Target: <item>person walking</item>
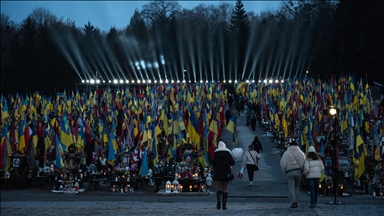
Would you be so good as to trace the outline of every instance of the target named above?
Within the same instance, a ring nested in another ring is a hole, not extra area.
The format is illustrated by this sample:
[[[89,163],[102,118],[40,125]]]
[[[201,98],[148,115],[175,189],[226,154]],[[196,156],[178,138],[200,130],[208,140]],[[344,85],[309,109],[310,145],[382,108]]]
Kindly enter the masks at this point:
[[[280,163],[280,165],[283,171],[286,172],[288,186],[290,198],[291,198],[292,202],[291,208],[297,208],[298,206],[298,201],[299,189],[301,178],[301,174],[303,167],[305,159],[305,155],[300,149],[296,141],[293,141],[287,149],[282,156]]]
[[[263,151],[261,142],[260,141],[258,138],[258,136],[256,136],[255,135],[254,140],[252,143],[254,146],[254,150],[257,151],[258,155],[259,154]]]
[[[324,170],[324,165],[321,159],[317,154],[315,148],[311,145],[308,150],[308,154],[307,158],[304,163],[303,173],[306,177],[308,183],[310,194],[311,201],[310,202],[310,208],[315,208],[317,204],[318,187],[319,181]]]
[[[232,174],[232,166],[236,164],[232,156],[230,151],[226,146],[226,144],[222,141],[221,140],[218,144],[218,148],[215,150],[214,155],[213,163],[212,163],[214,170],[214,179],[217,183],[217,189],[216,193],[217,197],[217,209],[221,209],[226,210],[226,206],[228,194],[229,175]]]
[[[254,146],[252,143],[250,146],[249,144],[248,151],[244,156],[243,162],[243,166],[242,167],[247,169],[248,176],[249,182],[249,186],[253,186],[253,182],[254,172],[258,170],[258,161],[259,161],[261,157],[258,153],[258,152],[254,150]]]

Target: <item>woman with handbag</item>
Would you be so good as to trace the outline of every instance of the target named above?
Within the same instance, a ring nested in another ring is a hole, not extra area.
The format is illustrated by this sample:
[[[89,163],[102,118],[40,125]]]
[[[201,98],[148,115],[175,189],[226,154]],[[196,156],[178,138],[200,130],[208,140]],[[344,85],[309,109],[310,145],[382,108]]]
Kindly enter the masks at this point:
[[[248,151],[244,156],[243,163],[243,168],[245,167],[247,170],[249,182],[249,186],[252,186],[253,184],[254,171],[255,171],[259,170],[258,165],[258,159],[259,161],[261,157],[255,149],[254,151],[254,146],[252,143],[250,146],[249,144]]]
[[[228,186],[229,182],[233,177],[232,170],[231,166],[235,165],[235,162],[232,156],[230,150],[225,146],[227,145],[223,142],[221,140],[218,144],[218,148],[215,150],[214,155],[213,163],[214,173],[214,180],[216,181],[217,185],[217,194],[216,192],[217,198],[217,209],[221,209],[226,210],[226,205],[228,194]]]
[[[317,199],[319,180],[321,177],[322,173],[324,170],[324,165],[321,159],[317,154],[315,148],[311,145],[308,150],[308,154],[307,158],[304,163],[304,166],[303,173],[308,181],[309,188],[311,200],[310,204],[310,208],[315,208],[317,203]]]

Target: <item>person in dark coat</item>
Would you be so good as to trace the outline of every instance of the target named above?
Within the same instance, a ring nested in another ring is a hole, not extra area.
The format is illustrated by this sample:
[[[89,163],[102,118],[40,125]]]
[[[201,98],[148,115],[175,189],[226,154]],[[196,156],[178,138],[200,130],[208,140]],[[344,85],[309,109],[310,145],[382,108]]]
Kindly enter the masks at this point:
[[[228,186],[229,182],[228,177],[232,172],[232,168],[231,166],[235,165],[235,162],[232,156],[230,150],[225,146],[227,145],[223,142],[221,140],[218,144],[218,148],[215,150],[214,155],[213,165],[214,169],[214,180],[217,181],[217,209],[221,209],[226,210],[226,205],[228,194]],[[222,201],[222,206],[221,204]]]
[[[252,130],[253,131],[255,131],[256,121],[256,113],[255,115],[254,111],[252,111],[250,122]]]
[[[251,143],[254,145],[254,149],[258,152],[259,155],[261,151],[262,153],[263,148],[262,150],[262,145],[258,138],[258,136],[255,136],[254,139],[255,140]]]

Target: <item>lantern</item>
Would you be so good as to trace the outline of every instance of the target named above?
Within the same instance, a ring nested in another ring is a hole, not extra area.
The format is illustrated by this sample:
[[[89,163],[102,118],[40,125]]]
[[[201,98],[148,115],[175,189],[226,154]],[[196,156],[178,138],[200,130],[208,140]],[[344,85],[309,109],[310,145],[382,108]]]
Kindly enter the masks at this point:
[[[171,187],[172,185],[170,181],[169,180],[166,182],[165,191],[166,193],[170,193],[171,191]]]
[[[172,183],[173,189],[173,193],[179,193],[180,191],[180,185],[178,181],[177,180],[176,178]]]

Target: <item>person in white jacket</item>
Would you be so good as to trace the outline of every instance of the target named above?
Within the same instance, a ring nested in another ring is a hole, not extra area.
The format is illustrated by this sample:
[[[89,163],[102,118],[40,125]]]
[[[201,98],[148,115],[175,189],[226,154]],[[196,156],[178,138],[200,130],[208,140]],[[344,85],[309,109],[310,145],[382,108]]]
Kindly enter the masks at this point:
[[[311,200],[310,204],[310,208],[315,208],[317,203],[318,188],[319,180],[321,177],[322,173],[324,170],[324,166],[323,162],[319,156],[317,154],[314,147],[310,146],[308,150],[308,154],[307,158],[304,163],[304,168],[303,173],[308,181],[309,188]]]
[[[287,149],[282,156],[280,163],[281,167],[284,172],[286,172],[289,192],[290,198],[292,199],[292,203],[291,208],[297,208],[298,206],[298,201],[299,189],[301,178],[301,174],[303,167],[305,159],[305,155],[298,146],[297,142],[293,141]]]
[[[248,151],[245,153],[243,161],[243,165],[242,167],[247,169],[248,176],[249,182],[249,186],[252,186],[253,184],[254,171],[258,170],[258,159],[259,161],[261,157],[255,149],[254,151],[254,145],[252,144],[250,145],[249,146]]]

